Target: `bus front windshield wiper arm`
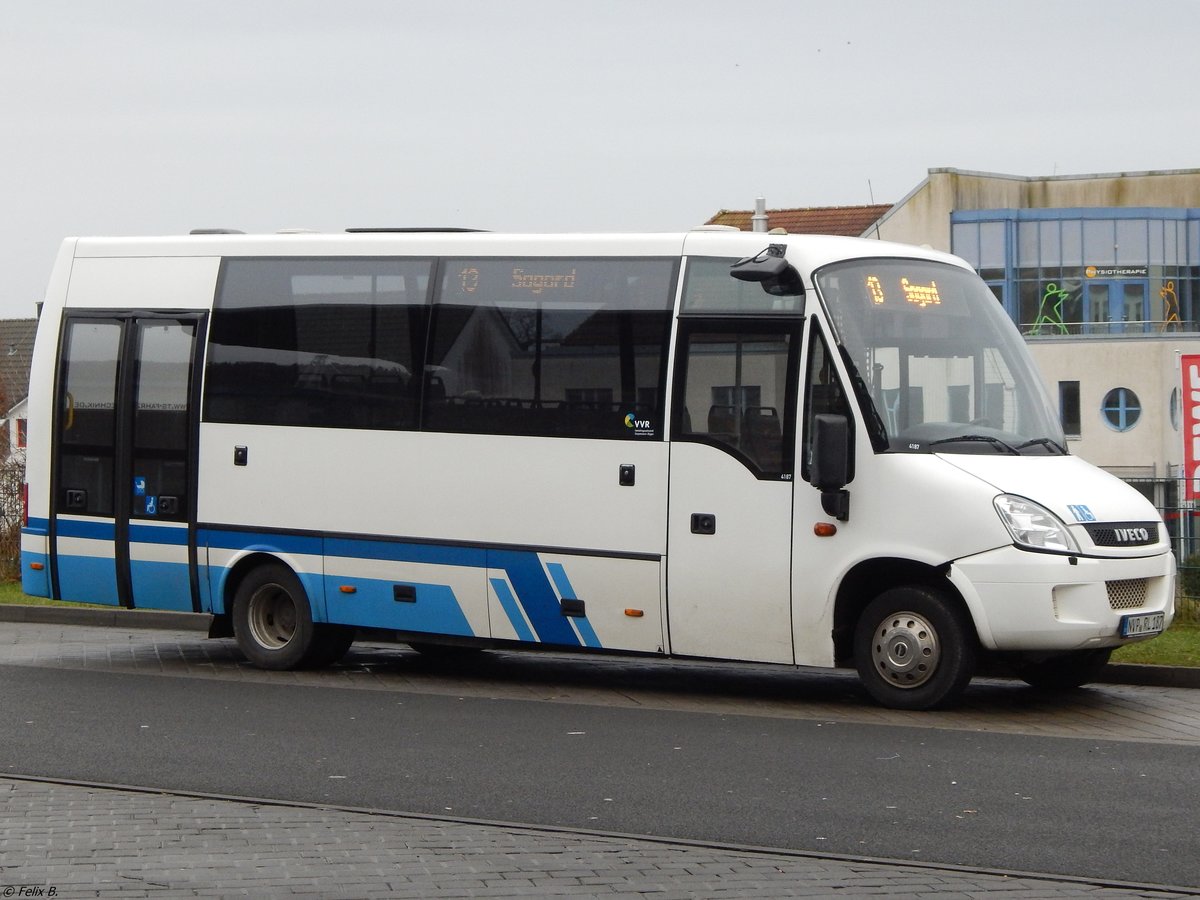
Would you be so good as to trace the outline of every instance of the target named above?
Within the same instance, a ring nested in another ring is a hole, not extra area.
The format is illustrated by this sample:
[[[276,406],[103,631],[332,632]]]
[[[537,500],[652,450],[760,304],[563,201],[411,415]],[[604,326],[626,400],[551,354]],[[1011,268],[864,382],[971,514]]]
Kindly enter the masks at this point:
[[[929,442],[926,446],[930,448],[939,445],[962,442],[985,442],[993,445],[1012,455],[1020,455],[1019,450],[998,438],[990,436],[977,434],[968,434],[952,437],[944,438]]]
[[[1043,437],[1029,440],[1017,446],[1016,449],[1019,451],[1029,447],[1038,445],[1050,447],[1056,450],[1062,455],[1069,455],[1069,451],[1053,439]]]

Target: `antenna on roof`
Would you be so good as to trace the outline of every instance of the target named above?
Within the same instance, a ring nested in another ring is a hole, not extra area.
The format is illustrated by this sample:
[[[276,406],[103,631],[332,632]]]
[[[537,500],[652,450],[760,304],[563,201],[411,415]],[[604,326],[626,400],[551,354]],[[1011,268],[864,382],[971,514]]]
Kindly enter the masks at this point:
[[[872,206],[874,206],[875,202],[873,194],[873,189],[870,178],[867,179],[868,185],[869,198]],[[876,240],[882,240],[879,228],[879,219],[875,218],[874,225],[876,233]]]

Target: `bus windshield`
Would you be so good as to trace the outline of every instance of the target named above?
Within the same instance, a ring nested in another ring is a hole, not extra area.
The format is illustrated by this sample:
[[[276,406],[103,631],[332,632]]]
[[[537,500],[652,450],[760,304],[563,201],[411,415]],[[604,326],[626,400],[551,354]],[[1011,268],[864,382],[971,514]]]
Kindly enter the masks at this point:
[[[1030,455],[1067,453],[1061,425],[1025,345],[987,285],[972,272],[947,264],[915,259],[862,259],[827,266],[817,272],[814,279],[829,316],[877,451]]]

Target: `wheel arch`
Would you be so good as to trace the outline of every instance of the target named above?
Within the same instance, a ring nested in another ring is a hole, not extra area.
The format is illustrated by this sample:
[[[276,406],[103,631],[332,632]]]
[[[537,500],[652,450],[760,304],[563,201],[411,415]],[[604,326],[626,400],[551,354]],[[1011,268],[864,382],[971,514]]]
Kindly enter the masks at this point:
[[[855,625],[866,606],[876,597],[888,589],[909,585],[920,585],[939,590],[960,607],[974,625],[975,620],[969,605],[948,576],[950,564],[932,565],[911,559],[894,557],[881,557],[862,561],[855,565],[840,582],[835,599],[833,633],[835,665],[848,666],[852,664]]]
[[[254,548],[246,551],[221,572],[214,591],[214,598],[219,598],[221,608],[212,610],[215,615],[228,617],[232,612],[232,604],[241,583],[250,572],[264,565],[277,564],[291,571],[296,577],[305,591],[314,621],[325,621],[324,597],[319,575],[308,571],[287,555],[270,549]]]

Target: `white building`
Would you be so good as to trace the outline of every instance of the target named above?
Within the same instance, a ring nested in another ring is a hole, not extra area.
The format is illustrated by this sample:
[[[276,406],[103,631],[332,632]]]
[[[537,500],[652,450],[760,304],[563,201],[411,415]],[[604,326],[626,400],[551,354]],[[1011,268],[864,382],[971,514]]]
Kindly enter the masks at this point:
[[[767,225],[791,231],[820,230],[831,222],[844,222],[844,233],[934,247],[961,255],[975,266],[1026,338],[1059,410],[1072,452],[1142,486],[1163,510],[1184,557],[1192,553],[1190,503],[1185,503],[1181,479],[1186,461],[1181,406],[1182,356],[1200,353],[1200,169],[1093,175],[1022,177],[938,168],[896,205],[769,211]],[[721,211],[711,222],[749,228],[750,212]]]

